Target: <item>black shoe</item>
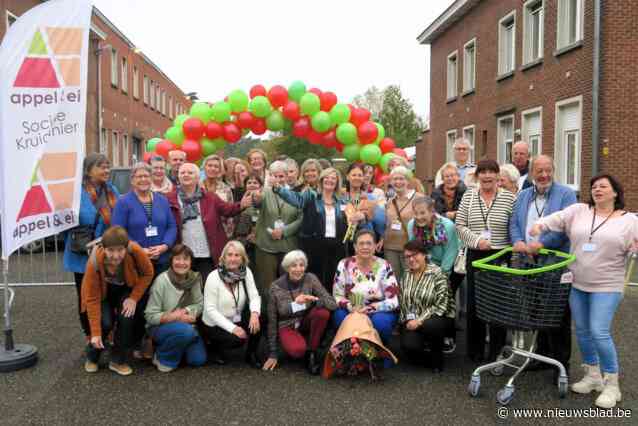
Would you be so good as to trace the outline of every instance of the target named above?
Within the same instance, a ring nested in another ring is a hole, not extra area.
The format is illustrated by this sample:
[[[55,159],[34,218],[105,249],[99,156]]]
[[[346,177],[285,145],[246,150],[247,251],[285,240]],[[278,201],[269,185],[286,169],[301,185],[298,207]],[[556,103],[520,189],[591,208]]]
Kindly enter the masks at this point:
[[[317,375],[319,374],[320,366],[318,362],[317,355],[316,351],[310,351],[308,355],[307,366],[308,372],[312,375]]]
[[[221,366],[226,364],[228,362],[223,354],[219,352],[216,352],[211,355],[210,359],[212,363],[216,364]]]
[[[260,369],[262,368],[262,364],[259,360],[255,352],[246,352],[245,358],[245,362],[252,367],[256,369]]]

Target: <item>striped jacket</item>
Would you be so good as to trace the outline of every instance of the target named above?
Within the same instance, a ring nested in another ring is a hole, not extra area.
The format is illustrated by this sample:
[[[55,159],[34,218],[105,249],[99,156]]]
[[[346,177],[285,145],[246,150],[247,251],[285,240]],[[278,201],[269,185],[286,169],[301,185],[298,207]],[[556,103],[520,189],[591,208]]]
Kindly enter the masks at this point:
[[[489,230],[491,234],[490,242],[493,249],[498,249],[506,247],[510,245],[509,231],[509,223],[515,201],[515,195],[507,190],[498,189],[497,194],[490,207],[487,207],[480,196],[478,189],[472,188],[466,191],[457,212],[456,220],[455,224],[461,240],[469,249],[477,249],[479,240],[483,231]]]
[[[428,264],[426,269],[422,274],[418,276],[407,270],[401,282],[399,297],[400,310],[399,323],[405,323],[408,319],[408,315],[413,314],[418,321],[425,321],[434,315],[442,317],[455,318],[455,301],[445,273],[437,266],[433,264]]]

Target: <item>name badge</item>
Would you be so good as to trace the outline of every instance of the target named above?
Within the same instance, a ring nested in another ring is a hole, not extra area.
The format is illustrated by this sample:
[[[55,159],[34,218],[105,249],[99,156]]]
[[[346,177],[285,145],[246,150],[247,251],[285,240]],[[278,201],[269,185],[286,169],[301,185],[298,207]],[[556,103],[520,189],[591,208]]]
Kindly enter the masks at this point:
[[[251,220],[254,224],[255,223],[258,221],[259,217],[260,216],[254,215],[252,217],[251,215]]]
[[[395,231],[401,231],[402,227],[401,223],[399,222],[393,222],[391,225],[391,229]]]
[[[491,238],[491,231],[489,230],[485,230],[481,232],[480,238],[487,240],[490,240]]]
[[[582,247],[584,253],[585,252],[595,252],[597,249],[597,244],[593,243],[584,243]]]
[[[406,316],[407,321],[416,320],[416,315],[413,313],[408,313]]]
[[[291,304],[291,310],[293,314],[298,312],[306,310],[306,305],[304,304],[300,304],[293,301]]]
[[[280,229],[285,227],[285,225],[283,221],[279,219],[274,222],[274,229]]]
[[[347,206],[345,205],[341,205],[340,207],[340,211],[344,212],[345,210],[346,212],[346,208]]]
[[[145,230],[145,233],[146,237],[154,237],[158,236],[158,228],[155,226],[147,226]]]
[[[237,313],[233,316],[232,321],[234,323],[240,323],[241,321],[241,315],[238,313]]]

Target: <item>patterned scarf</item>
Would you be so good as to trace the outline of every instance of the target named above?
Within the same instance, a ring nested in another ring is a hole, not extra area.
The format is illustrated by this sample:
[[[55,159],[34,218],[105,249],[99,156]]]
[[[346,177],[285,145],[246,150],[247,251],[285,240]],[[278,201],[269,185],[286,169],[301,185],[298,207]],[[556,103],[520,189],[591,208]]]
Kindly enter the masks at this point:
[[[442,245],[446,244],[448,240],[444,225],[440,217],[436,215],[431,226],[427,226],[421,227],[415,223],[415,235],[416,239],[422,241],[423,245],[428,249],[436,245]]]
[[[182,224],[184,224],[190,220],[196,220],[199,215],[200,217],[199,202],[204,195],[198,186],[195,191],[191,196],[187,196],[180,186],[178,190],[178,195],[180,200],[182,204]]]
[[[117,197],[114,192],[110,189],[108,185],[104,184],[98,188],[87,180],[84,185],[85,189],[89,195],[92,203],[98,210],[106,227],[109,227],[111,223],[111,214],[117,201]]]
[[[189,291],[196,284],[201,286],[202,279],[200,273],[190,270],[184,277],[180,277],[174,272],[172,268],[169,268],[167,272],[170,281],[173,286],[177,289],[181,291]]]
[[[237,271],[231,271],[226,268],[223,264],[219,264],[218,271],[220,277],[224,283],[230,285],[234,285],[244,280],[246,276],[246,266],[242,265]]]

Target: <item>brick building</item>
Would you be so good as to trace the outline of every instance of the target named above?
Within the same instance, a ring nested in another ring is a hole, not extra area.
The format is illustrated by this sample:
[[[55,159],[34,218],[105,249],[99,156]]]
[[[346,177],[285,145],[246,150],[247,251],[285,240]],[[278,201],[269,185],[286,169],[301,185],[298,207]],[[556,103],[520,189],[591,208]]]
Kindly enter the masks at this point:
[[[129,166],[136,159],[142,159],[146,140],[161,134],[171,125],[172,120],[176,115],[189,110],[191,103],[184,93],[110,21],[95,7],[92,18],[88,67],[86,138],[86,152],[103,152],[111,159],[113,166]],[[0,38],[3,38],[7,28],[23,13],[42,2],[38,0],[0,0]]]
[[[638,9],[632,0],[455,0],[448,9],[419,35],[418,42],[431,46],[430,105],[430,127],[417,147],[418,155],[417,175],[426,181],[431,180],[439,167],[452,156],[451,146],[456,137],[465,137],[471,141],[474,160],[486,156],[503,163],[510,161],[512,143],[520,140],[527,141],[535,154],[542,153],[555,157],[557,179],[586,194],[592,173],[608,172],[618,176],[624,182],[629,209],[638,210],[638,178],[635,172],[638,156],[636,149],[635,116],[638,110],[638,50],[634,45],[638,39]]]

